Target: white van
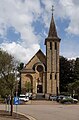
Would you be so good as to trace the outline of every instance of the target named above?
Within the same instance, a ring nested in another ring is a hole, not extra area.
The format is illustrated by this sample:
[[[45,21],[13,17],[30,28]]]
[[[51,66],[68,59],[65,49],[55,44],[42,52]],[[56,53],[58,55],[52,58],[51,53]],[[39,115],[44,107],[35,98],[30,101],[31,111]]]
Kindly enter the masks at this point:
[[[23,94],[20,94],[19,99],[21,101],[28,102],[29,101],[29,97]]]

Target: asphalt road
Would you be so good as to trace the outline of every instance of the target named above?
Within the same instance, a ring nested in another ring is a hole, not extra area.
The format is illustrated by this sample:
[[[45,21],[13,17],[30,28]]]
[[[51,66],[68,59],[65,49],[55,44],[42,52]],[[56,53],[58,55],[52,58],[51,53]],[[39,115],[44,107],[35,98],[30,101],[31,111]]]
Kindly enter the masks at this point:
[[[35,120],[79,120],[79,105],[19,105],[18,108],[18,112],[22,113],[26,115],[30,115],[34,117],[35,118],[37,119]],[[0,109],[5,109],[5,106],[4,105],[0,105]],[[15,110],[15,107],[14,108]]]

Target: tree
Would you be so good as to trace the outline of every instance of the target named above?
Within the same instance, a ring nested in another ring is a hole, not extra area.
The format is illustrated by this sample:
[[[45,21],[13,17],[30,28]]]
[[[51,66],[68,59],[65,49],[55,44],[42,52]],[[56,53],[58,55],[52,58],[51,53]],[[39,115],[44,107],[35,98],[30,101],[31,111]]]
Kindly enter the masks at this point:
[[[71,95],[73,97],[74,85],[74,81],[73,83],[69,83],[68,86],[68,91]]]
[[[67,60],[66,58],[62,57],[60,59],[60,88],[61,92],[67,92],[67,91],[73,96],[74,93],[78,95],[79,98],[79,58],[77,58],[75,62],[75,60]]]
[[[24,63],[22,61],[18,66],[17,68],[19,72],[21,70],[24,68]]]
[[[74,71],[75,77],[75,79],[79,80],[79,58],[76,58]]]
[[[0,51],[0,84],[1,82],[0,89],[1,87],[0,91],[2,91],[2,96],[4,92],[5,93],[4,96],[5,94],[9,95],[10,93],[11,97],[11,114],[12,116],[13,108],[13,101],[12,103],[13,99],[13,94],[15,87],[15,78],[14,67],[15,69],[14,62],[14,58],[6,52],[1,50]],[[6,90],[4,89],[5,87],[6,89]],[[5,91],[7,90],[7,92]]]
[[[70,63],[67,59],[62,56],[60,58],[60,92],[67,92],[67,87],[68,83],[72,80],[70,79],[71,77],[71,72],[70,67]]]
[[[77,94],[78,96],[78,101],[79,99],[79,81],[77,80],[74,81],[76,82],[70,83],[68,84],[68,88],[69,92],[72,96],[73,98],[73,94]]]
[[[75,91],[75,94],[77,94],[78,95],[78,99],[79,99],[79,58],[76,58],[76,60],[75,60],[75,65],[74,65],[74,80],[73,83],[72,83],[70,88],[72,87],[72,92]],[[72,94],[73,94],[73,93]]]
[[[19,72],[19,77],[20,79],[18,85],[18,95],[22,94],[21,93],[21,74],[20,74],[22,69],[24,68],[24,63],[22,61],[18,66],[17,68]]]

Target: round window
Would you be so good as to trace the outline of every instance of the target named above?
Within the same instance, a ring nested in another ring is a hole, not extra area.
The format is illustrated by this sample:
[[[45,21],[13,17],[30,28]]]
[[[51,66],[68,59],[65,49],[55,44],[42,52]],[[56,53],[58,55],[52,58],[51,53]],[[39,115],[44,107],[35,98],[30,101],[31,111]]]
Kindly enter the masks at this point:
[[[44,71],[43,70],[43,66],[42,65],[38,65],[37,67],[37,71],[40,72]]]

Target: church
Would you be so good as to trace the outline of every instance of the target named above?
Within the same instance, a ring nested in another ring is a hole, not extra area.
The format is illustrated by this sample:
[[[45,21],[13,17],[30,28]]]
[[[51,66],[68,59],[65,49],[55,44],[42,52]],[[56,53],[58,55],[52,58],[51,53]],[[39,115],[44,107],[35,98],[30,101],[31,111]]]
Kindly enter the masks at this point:
[[[45,40],[45,44],[44,44],[46,47],[46,55],[44,55],[44,53],[40,50],[38,50],[38,51],[30,60],[21,71],[21,90],[22,92],[26,91],[31,92],[36,94],[38,93],[49,94],[58,95],[60,93],[59,86],[59,56],[60,40],[62,40],[58,37],[56,28],[54,20],[53,13],[51,18],[49,30],[47,38]]]

